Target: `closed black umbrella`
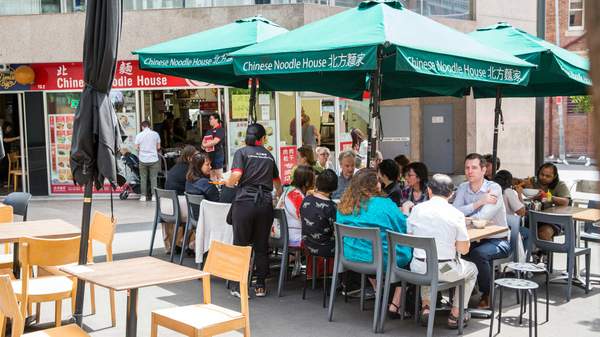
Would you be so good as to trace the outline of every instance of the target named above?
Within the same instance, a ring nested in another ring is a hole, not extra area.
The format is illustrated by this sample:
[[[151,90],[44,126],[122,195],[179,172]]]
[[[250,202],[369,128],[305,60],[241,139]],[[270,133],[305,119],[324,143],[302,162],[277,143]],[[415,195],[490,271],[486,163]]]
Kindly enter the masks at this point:
[[[105,178],[115,187],[116,181],[116,160],[115,155],[121,143],[119,125],[109,97],[116,66],[118,45],[121,30],[122,18],[122,0],[112,1],[92,0],[87,2],[83,51],[84,79],[86,83],[74,121],[70,162],[73,178],[76,183],[85,186],[81,232],[81,239],[79,264],[86,264],[87,258],[93,184],[98,189],[102,188]],[[78,284],[75,310],[74,314],[77,324],[81,326],[84,294],[84,282],[79,279]]]

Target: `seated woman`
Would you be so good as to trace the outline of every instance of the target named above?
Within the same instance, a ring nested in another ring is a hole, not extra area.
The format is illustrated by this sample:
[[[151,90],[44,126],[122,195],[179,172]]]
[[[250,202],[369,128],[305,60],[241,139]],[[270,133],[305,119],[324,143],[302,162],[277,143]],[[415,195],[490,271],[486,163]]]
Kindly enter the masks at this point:
[[[315,159],[315,154],[313,150],[310,146],[304,145],[300,147],[299,146],[298,150],[297,162],[297,166],[306,165],[313,168],[313,169],[317,174],[323,171],[323,169],[317,163]],[[293,177],[293,171],[292,174]]]
[[[310,166],[300,165],[295,170],[292,178],[291,187],[286,190],[282,196],[283,204],[288,224],[289,236],[289,247],[300,247],[302,242],[302,226],[300,218],[300,211],[305,197],[308,191],[314,189],[315,178],[315,174],[313,170]]]
[[[215,185],[210,183],[210,172],[211,168],[210,161],[208,154],[203,152],[199,152],[192,157],[186,177],[185,192],[196,195],[203,195],[206,200],[215,202],[219,201],[219,192]],[[198,211],[194,209],[194,215],[198,217]]]
[[[427,166],[423,163],[419,162],[412,162],[407,165],[403,173],[404,173],[406,183],[405,188],[402,193],[402,198],[401,205],[404,214],[408,215],[413,206],[428,200],[427,190],[428,172]]]
[[[517,192],[516,190],[512,188],[513,176],[508,170],[500,170],[495,174],[493,181],[499,184],[503,192],[503,199],[506,211],[508,222],[515,221],[521,222],[521,217],[526,216],[527,211],[522,199],[522,193]],[[522,226],[519,228],[523,243],[523,246],[526,250],[529,246],[529,228]]]
[[[177,195],[183,195],[185,191],[186,180],[186,176],[188,171],[189,164],[193,156],[198,152],[194,146],[189,145],[184,147],[176,163],[167,173],[165,185],[165,189],[170,190],[175,190],[177,193]],[[185,198],[184,201],[185,206]]]
[[[569,188],[563,181],[560,181],[557,168],[554,164],[548,162],[541,165],[537,172],[536,177],[526,179],[520,182],[519,188],[530,188],[539,189],[540,193],[532,199],[541,201],[544,208],[555,206],[569,206],[571,199]],[[554,237],[560,232],[560,228],[552,224],[544,224],[539,226],[538,231],[538,237],[543,240],[552,241]]]
[[[313,255],[327,257],[333,257],[335,252],[335,242],[333,225],[336,219],[336,204],[331,200],[331,193],[337,189],[337,175],[332,169],[327,169],[316,177],[316,191],[305,197],[300,210],[300,215],[302,223],[302,240],[309,253]]]
[[[395,161],[390,159],[386,159],[381,162],[378,166],[378,174],[379,180],[382,185],[382,189],[385,195],[389,198],[399,207],[401,206],[402,192],[400,185],[397,180],[399,175],[399,170],[398,166]]]
[[[375,227],[381,230],[382,249],[385,269],[388,260],[387,253],[388,247],[386,230],[402,233],[406,233],[406,218],[394,203],[382,193],[380,184],[377,177],[377,172],[373,169],[362,169],[355,174],[348,188],[343,195],[337,210],[337,223],[359,227]],[[347,259],[359,262],[371,262],[373,254],[370,242],[361,239],[345,238],[344,243],[344,249]],[[397,255],[397,266],[405,267],[411,262],[412,254],[410,247],[396,247]],[[390,309],[395,314],[400,306],[401,288],[397,287],[395,291]],[[373,285],[374,280],[370,279]]]
[[[329,161],[330,157],[330,150],[326,147],[317,147],[315,151],[317,155],[317,160],[316,164],[315,169],[317,172],[321,172],[326,169],[334,169],[334,165]]]

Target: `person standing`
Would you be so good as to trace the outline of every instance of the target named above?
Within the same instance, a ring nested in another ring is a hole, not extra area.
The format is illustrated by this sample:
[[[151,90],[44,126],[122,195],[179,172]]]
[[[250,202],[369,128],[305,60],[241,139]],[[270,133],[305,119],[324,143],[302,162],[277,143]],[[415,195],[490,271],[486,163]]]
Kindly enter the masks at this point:
[[[310,147],[313,151],[320,143],[320,139],[321,135],[315,126],[310,123],[310,117],[307,115],[303,115],[301,120],[302,132],[302,141],[304,146]]]
[[[257,297],[263,297],[267,294],[265,281],[269,271],[268,242],[273,221],[273,199],[272,194],[274,187],[278,198],[281,194],[281,183],[279,177],[279,172],[274,157],[263,145],[267,138],[265,129],[262,125],[254,123],[248,126],[245,139],[245,146],[235,152],[233,159],[230,178],[225,181],[226,186],[231,188],[237,185],[237,191],[231,207],[231,223],[233,227],[233,245],[244,246],[252,245],[255,253],[254,261],[256,278],[255,293]]]
[[[209,122],[211,129],[206,132],[202,142],[202,147],[209,155],[211,162],[211,180],[222,180],[224,161],[224,147],[223,145],[225,137],[225,132],[222,127],[220,117],[218,113],[212,113],[209,117]]]
[[[494,182],[484,179],[486,171],[486,162],[482,155],[475,153],[471,153],[465,159],[465,175],[467,180],[458,187],[453,205],[466,216],[478,219],[490,220],[494,225],[508,227],[501,186]],[[510,248],[507,231],[473,243],[469,253],[466,258],[477,265],[478,273],[477,278],[479,289],[482,294],[479,304],[479,308],[485,309],[489,308],[490,302],[489,296],[491,287],[492,260],[508,256]]]
[[[141,123],[142,131],[136,135],[135,142],[136,149],[138,150],[139,166],[141,185],[141,194],[140,201],[146,201],[148,194],[147,185],[148,187],[148,175],[150,179],[151,194],[157,186],[157,179],[158,173],[161,169],[161,166],[158,155],[158,151],[160,148],[161,142],[159,134],[151,129],[149,121],[144,121]],[[153,201],[153,196],[151,196],[149,201]]]

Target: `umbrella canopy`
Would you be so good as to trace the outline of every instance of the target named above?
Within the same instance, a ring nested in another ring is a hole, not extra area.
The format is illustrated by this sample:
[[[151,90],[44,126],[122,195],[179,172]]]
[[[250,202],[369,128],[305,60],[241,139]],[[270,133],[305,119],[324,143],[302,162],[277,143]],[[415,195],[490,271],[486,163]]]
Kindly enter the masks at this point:
[[[483,44],[505,51],[528,62],[535,64],[538,68],[531,72],[529,83],[526,87],[506,87],[502,89],[502,97],[533,97],[579,95],[586,95],[592,83],[589,74],[589,63],[587,59],[514,27],[506,23],[499,23],[492,26],[476,30],[469,35]],[[477,88],[473,90],[476,98],[496,97],[495,90],[487,88]]]
[[[360,99],[364,90],[368,88],[368,74],[377,69],[380,61],[383,79],[381,99],[429,96],[461,96],[468,92],[469,86],[523,85],[527,83],[532,65],[504,52],[485,46],[467,35],[406,9],[400,2],[387,0],[363,2],[357,7],[302,27],[253,46],[232,53],[235,72],[240,75],[257,76],[263,85],[281,90],[311,90],[339,96]]]
[[[216,84],[247,88],[248,82],[248,76],[235,76],[232,66],[232,61],[228,54],[239,49],[264,41],[288,31],[288,30],[265,18],[258,16],[237,20],[230,24],[179,38],[137,50],[132,53],[139,55],[140,68],[155,72],[187,78]]]

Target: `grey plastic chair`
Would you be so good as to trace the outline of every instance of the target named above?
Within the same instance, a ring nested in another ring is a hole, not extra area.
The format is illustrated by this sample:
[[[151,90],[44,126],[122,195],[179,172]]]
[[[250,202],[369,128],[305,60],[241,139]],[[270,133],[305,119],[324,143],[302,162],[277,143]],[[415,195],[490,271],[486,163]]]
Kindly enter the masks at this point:
[[[177,234],[180,224],[180,213],[178,197],[176,191],[172,190],[165,190],[157,188],[155,190],[156,206],[155,215],[152,234],[149,253],[150,257],[152,255],[154,242],[157,228],[159,222],[174,224],[173,236],[171,250],[170,262],[173,262],[174,258]],[[161,211],[161,203],[167,199],[172,205],[173,214],[166,214]],[[182,249],[182,254],[184,254],[184,249]]]
[[[458,333],[459,335],[463,333],[464,316],[465,280],[463,279],[452,282],[445,282],[439,281],[439,271],[437,250],[434,238],[417,236],[388,231],[387,233],[388,241],[388,263],[381,310],[384,311],[388,301],[391,283],[402,282],[402,295],[400,312],[404,314],[405,308],[406,283],[417,285],[415,307],[415,319],[418,321],[420,290],[420,286],[430,286],[430,311],[427,329],[427,337],[433,336],[433,326],[435,317],[437,292],[457,287],[459,287],[460,298],[459,299],[459,322]],[[396,248],[398,245],[422,249],[426,252],[427,273],[423,274],[414,272],[399,267],[395,264],[397,253]],[[379,331],[383,332],[385,319],[385,315],[381,315]]]
[[[581,255],[585,255],[586,269],[586,278],[585,293],[589,293],[590,283],[590,278],[591,248],[586,248],[576,247],[575,226],[571,215],[567,215],[551,214],[534,211],[530,211],[530,246],[529,253],[535,247],[547,252],[554,253],[562,253],[567,254],[567,280],[566,299],[570,302],[573,275],[575,270],[575,258]],[[538,236],[538,228],[540,224],[555,224],[561,226],[564,232],[564,243],[560,243],[552,241],[541,240]]]
[[[14,192],[7,195],[3,202],[4,204],[9,205],[13,207],[13,214],[22,216],[22,221],[27,221],[28,206],[32,196],[30,193],[22,192]]]
[[[517,251],[519,236],[519,230],[521,223],[521,217],[507,217],[507,223],[510,230],[510,248],[508,256],[503,258],[494,259],[492,262],[492,266],[490,278],[490,290],[491,288],[490,298],[493,298],[494,292],[495,270],[503,264],[514,262],[518,261],[518,255]],[[519,299],[517,296],[517,302]]]
[[[381,305],[381,292],[383,280],[383,257],[381,233],[379,228],[366,228],[350,226],[335,223],[336,242],[334,266],[331,287],[331,295],[329,300],[328,317],[329,321],[333,321],[333,311],[336,295],[337,284],[339,280],[339,273],[347,271],[353,271],[362,274],[361,281],[361,310],[364,302],[364,291],[365,275],[376,275],[375,301],[373,323],[372,329],[375,334],[377,332]],[[344,250],[343,238],[354,238],[370,241],[373,255],[370,263],[352,261],[347,259]]]
[[[278,297],[281,297],[285,280],[287,276],[288,268],[288,257],[290,250],[288,245],[289,243],[289,233],[287,219],[285,214],[285,210],[281,209],[274,209],[274,220],[278,222],[280,226],[280,238],[276,239],[271,237],[269,239],[269,248],[279,250],[280,248],[282,252],[281,256],[279,277],[278,284]]]
[[[197,226],[200,205],[204,199],[204,195],[197,195],[185,193],[186,202],[188,213],[187,224],[186,222],[184,233],[182,245],[182,250],[180,258],[179,264],[182,265],[185,253],[186,248],[188,243],[187,239],[188,235],[192,228],[196,228]]]
[[[595,226],[593,222],[586,222],[584,226],[584,230],[580,233],[580,237],[584,244],[587,249],[589,246],[589,242],[600,243],[600,227]],[[590,208],[600,209],[600,201],[590,200],[589,199],[587,207]]]

